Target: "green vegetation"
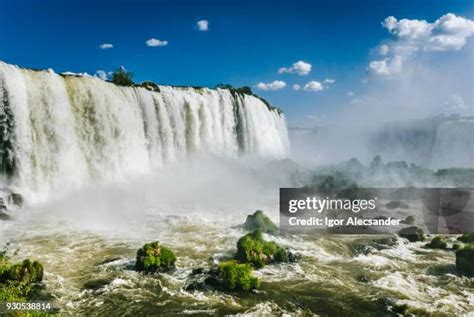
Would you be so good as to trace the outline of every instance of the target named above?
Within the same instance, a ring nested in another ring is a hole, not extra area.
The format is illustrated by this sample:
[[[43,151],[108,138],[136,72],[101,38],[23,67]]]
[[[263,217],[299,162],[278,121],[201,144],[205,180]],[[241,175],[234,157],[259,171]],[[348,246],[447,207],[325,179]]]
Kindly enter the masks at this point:
[[[122,67],[121,67],[112,73],[112,75],[111,82],[117,85],[122,86],[133,86],[134,84],[133,79],[132,81],[133,75],[131,72],[129,72]]]
[[[468,233],[464,234],[456,240],[463,242],[464,243],[474,243],[474,233]]]
[[[246,291],[258,288],[259,286],[259,282],[258,278],[252,276],[252,267],[248,264],[240,264],[235,261],[231,260],[229,261],[221,262],[218,267],[218,271],[219,277],[222,280],[223,286],[230,290],[241,290]]]
[[[422,229],[414,226],[410,227],[401,229],[399,232],[400,237],[408,239],[411,242],[423,241],[425,238],[424,233]]]
[[[278,230],[277,226],[260,210],[258,210],[252,215],[248,215],[246,220],[243,226],[244,229],[249,231],[253,231],[258,229],[262,232],[271,234],[275,234]]]
[[[244,236],[237,241],[237,251],[235,259],[243,263],[251,263],[256,269],[261,268],[270,263],[275,262],[281,262],[288,261],[288,252],[283,248],[272,241],[268,242],[263,239],[261,230],[257,230]]]
[[[17,264],[12,264],[9,259],[5,254],[5,252],[0,252],[0,302],[6,301],[13,302],[24,302],[31,298],[36,292],[38,288],[37,285],[43,280],[43,267],[39,262],[33,261],[33,262],[27,259]]]
[[[436,249],[446,249],[447,247],[447,243],[440,237],[436,237],[432,239],[431,242],[426,245],[427,248]]]
[[[149,81],[148,81],[141,82],[143,83],[133,85],[133,86],[138,87],[144,88],[148,90],[156,92],[160,92],[160,88],[159,87],[156,83]]]
[[[468,276],[474,276],[474,243],[472,243],[456,251],[456,266],[459,271],[464,274]]]
[[[159,241],[148,243],[138,250],[137,253],[135,268],[137,271],[141,271],[149,273],[160,272],[168,271],[174,268],[174,265],[176,261],[176,257],[174,253],[169,249],[159,244]]]

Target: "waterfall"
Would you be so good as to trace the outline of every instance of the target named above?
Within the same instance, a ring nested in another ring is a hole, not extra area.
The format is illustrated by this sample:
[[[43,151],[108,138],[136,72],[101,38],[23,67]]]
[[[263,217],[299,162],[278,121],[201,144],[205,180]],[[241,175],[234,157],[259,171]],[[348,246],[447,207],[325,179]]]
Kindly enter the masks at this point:
[[[111,181],[122,179],[137,173],[144,173],[153,169],[163,167],[166,163],[191,158],[198,153],[202,153],[235,158],[247,156],[269,159],[287,158],[289,148],[286,124],[283,114],[268,106],[257,97],[237,93],[224,89],[159,87],[159,92],[139,87],[120,87],[95,77],[88,76],[60,75],[51,71],[32,71],[0,62],[0,171],[4,184],[16,188],[33,199],[58,190],[77,188],[86,183],[104,180]]]

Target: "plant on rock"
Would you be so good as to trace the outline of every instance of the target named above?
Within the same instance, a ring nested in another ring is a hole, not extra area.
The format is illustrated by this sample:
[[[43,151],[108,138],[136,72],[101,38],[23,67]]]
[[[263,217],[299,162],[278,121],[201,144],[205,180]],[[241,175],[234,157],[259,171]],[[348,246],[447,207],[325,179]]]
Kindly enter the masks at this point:
[[[243,226],[243,228],[247,230],[252,231],[259,229],[263,232],[266,233],[275,234],[278,230],[276,225],[260,210],[258,210],[252,215],[248,215],[246,220]]]
[[[158,241],[148,243],[138,250],[137,253],[135,268],[137,271],[141,271],[149,273],[160,272],[168,271],[174,268],[174,265],[176,261],[176,257],[174,253],[168,248],[164,246],[160,245]]]
[[[237,247],[236,260],[245,263],[250,263],[256,268],[261,268],[272,262],[279,262],[288,261],[288,252],[283,248],[279,246],[273,241],[268,242],[263,239],[261,230],[257,230],[244,236],[238,240]]]
[[[259,286],[259,281],[257,277],[252,276],[252,269],[251,265],[247,264],[240,264],[235,261],[231,260],[229,261],[221,262],[218,267],[218,271],[219,277],[222,281],[223,286],[230,290],[241,290],[246,291],[258,288]]]

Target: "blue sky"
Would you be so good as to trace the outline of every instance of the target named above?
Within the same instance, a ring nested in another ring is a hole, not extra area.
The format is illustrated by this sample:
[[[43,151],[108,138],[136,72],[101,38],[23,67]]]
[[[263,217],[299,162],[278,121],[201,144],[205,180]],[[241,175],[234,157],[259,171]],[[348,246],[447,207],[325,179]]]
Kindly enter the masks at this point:
[[[251,85],[253,90],[284,110],[291,125],[311,126],[313,119],[324,118],[350,104],[356,104],[359,96],[374,88],[367,72],[371,61],[386,61],[385,64],[373,64],[372,72],[386,82],[392,79],[391,72],[398,69],[397,58],[401,53],[389,53],[403,46],[397,43],[404,40],[401,25],[382,26],[382,22],[388,17],[423,20],[432,23],[449,12],[469,20],[474,18],[474,6],[472,1],[216,1],[47,1],[0,0],[0,60],[21,66],[41,69],[52,68],[58,72],[70,71],[94,73],[98,70],[110,71],[122,65],[134,73],[136,81],[151,80],[161,84],[182,85],[213,86],[218,83],[229,83],[235,86]],[[459,47],[427,48],[417,40],[417,57],[409,59],[435,66],[441,61],[448,65],[456,60],[472,59],[472,36],[463,31],[462,37],[467,42]],[[309,74],[278,73],[282,67],[290,68],[298,60],[312,65]],[[273,91],[258,90],[258,83],[271,83],[275,81],[285,82],[286,87]],[[166,41],[167,45],[151,47],[144,42],[151,39]],[[380,46],[388,40],[390,52],[380,57]],[[200,31],[196,25],[199,20],[208,20],[208,30]],[[313,85],[303,89],[311,80],[320,83],[324,89],[319,90]],[[98,45],[112,43],[114,48],[100,49]],[[410,64],[406,55],[402,55],[403,65]],[[334,79],[334,83],[323,84],[325,79]],[[463,100],[472,101],[472,96],[464,96]],[[296,91],[292,88],[296,84],[302,88]]]

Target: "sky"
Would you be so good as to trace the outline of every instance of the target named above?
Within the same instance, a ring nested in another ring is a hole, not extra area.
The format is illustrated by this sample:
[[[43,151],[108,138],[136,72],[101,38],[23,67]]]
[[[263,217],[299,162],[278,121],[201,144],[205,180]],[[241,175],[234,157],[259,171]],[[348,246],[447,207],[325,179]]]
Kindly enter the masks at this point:
[[[214,86],[220,82],[238,86],[250,86],[254,92],[283,109],[291,126],[308,127],[333,121],[343,116],[354,118],[353,112],[361,116],[355,120],[364,120],[364,114],[376,113],[397,116],[407,112],[424,116],[444,111],[473,114],[474,1],[421,1],[341,1],[263,1],[185,1],[181,0],[159,1],[130,0],[104,1],[0,0],[0,60],[25,67],[39,69],[51,68],[58,72],[84,72],[101,76],[121,66],[132,72],[136,82],[149,80],[166,85]]]

